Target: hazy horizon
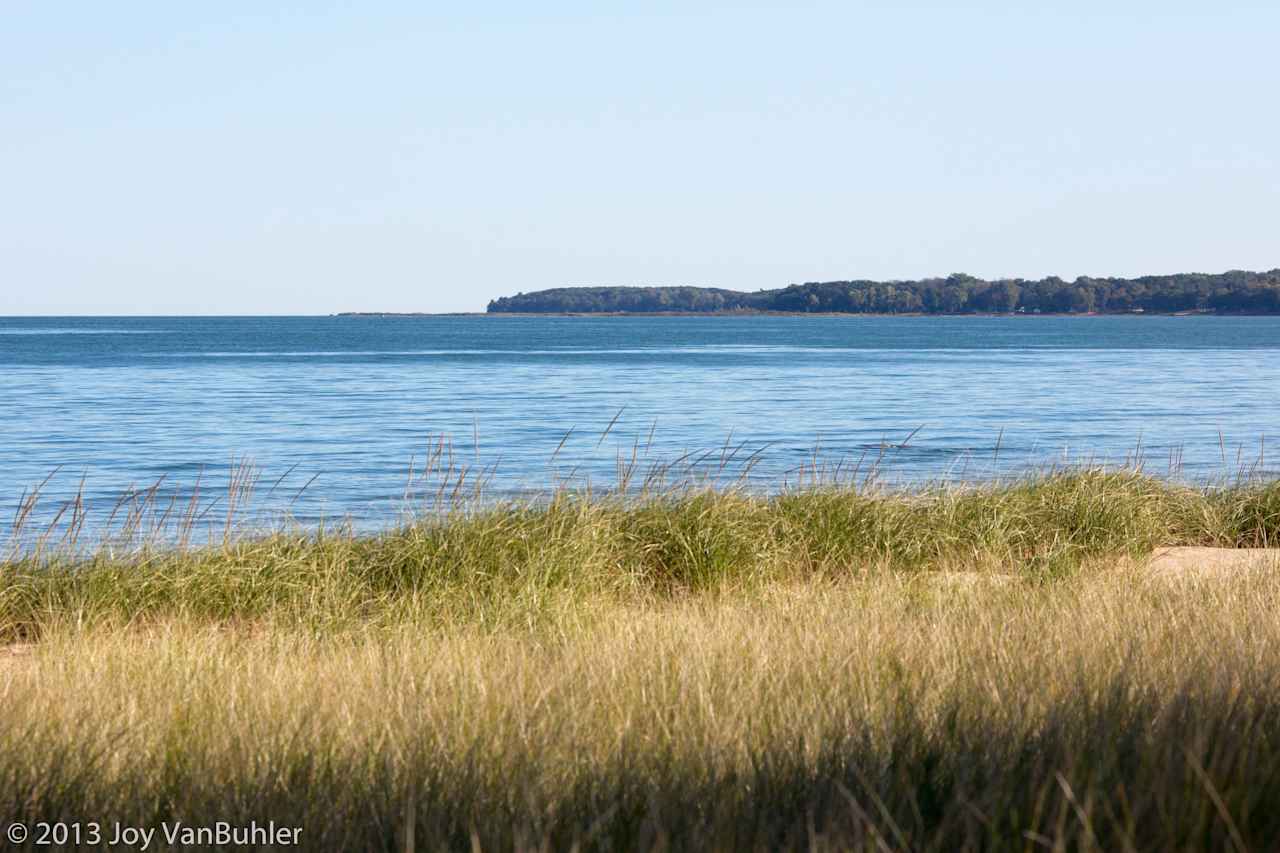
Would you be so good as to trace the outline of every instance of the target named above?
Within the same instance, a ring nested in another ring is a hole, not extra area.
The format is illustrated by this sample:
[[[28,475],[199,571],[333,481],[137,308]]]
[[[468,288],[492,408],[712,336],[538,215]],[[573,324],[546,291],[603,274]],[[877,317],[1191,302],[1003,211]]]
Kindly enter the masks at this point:
[[[0,210],[0,316],[319,315],[343,312],[478,312],[498,296],[564,286],[687,285],[754,291],[809,281],[916,279],[965,272],[986,279],[1149,275],[1277,268],[1272,209],[1280,178],[1274,143],[1280,119],[1269,107],[1280,76],[1271,58],[1280,7],[1233,0],[1209,8],[1189,3],[1074,3],[1039,9],[1009,2],[941,3],[657,4],[640,11],[606,13],[582,3],[439,11],[401,2],[311,5],[306,14],[269,12],[239,1],[210,12],[149,2],[68,10],[36,4],[8,10],[0,48],[6,109],[0,113],[0,175],[7,203]]]

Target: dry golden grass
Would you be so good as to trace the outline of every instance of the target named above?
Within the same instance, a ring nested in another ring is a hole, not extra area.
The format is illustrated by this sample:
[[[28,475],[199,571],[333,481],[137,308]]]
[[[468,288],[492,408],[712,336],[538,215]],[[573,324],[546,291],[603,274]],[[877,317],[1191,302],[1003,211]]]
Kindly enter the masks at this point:
[[[73,613],[51,618],[21,666],[0,662],[0,813],[27,820],[106,819],[135,823],[274,820],[302,827],[310,849],[402,849],[410,831],[418,849],[568,847],[712,849],[1240,849],[1270,846],[1280,831],[1280,576],[1252,569],[1227,577],[1151,576],[1138,561],[1101,559],[1067,577],[988,574],[874,572],[834,579],[818,576],[670,596],[589,595],[527,626],[386,624],[335,632],[254,620],[236,623],[164,616],[131,626],[78,623]]]

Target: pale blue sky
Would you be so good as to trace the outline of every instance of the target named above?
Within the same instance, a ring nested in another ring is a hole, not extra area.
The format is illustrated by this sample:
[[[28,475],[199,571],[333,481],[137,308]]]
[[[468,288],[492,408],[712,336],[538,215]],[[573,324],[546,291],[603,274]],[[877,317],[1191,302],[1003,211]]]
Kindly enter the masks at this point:
[[[0,42],[0,314],[324,313],[346,310],[480,310],[495,295],[574,284],[695,284],[750,289],[841,278],[909,278],[963,271],[982,276],[1114,275],[1280,267],[1277,204],[1280,200],[1279,5],[1273,2],[683,3],[276,4],[230,0],[219,4],[5,2]]]

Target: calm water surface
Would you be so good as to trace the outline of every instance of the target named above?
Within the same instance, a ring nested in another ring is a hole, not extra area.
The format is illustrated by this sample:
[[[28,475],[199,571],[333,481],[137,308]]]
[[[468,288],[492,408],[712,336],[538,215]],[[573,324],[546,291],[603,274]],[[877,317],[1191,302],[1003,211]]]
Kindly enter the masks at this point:
[[[162,480],[161,492],[188,493],[198,475],[209,494],[224,486],[232,459],[248,455],[263,470],[258,499],[307,521],[347,517],[364,526],[386,525],[402,510],[411,460],[418,466],[440,435],[451,436],[457,463],[493,467],[492,494],[544,488],[559,474],[609,483],[619,455],[665,460],[712,451],[702,464],[718,466],[727,439],[738,463],[757,451],[756,483],[770,484],[812,457],[872,460],[919,428],[905,447],[890,449],[882,465],[890,479],[979,478],[1065,461],[1121,462],[1140,444],[1149,468],[1161,473],[1180,456],[1182,477],[1217,477],[1241,461],[1269,467],[1263,436],[1280,433],[1280,318],[1158,317],[792,318],[337,317],[331,318],[0,318],[0,512],[12,519],[24,491],[56,469],[36,514],[47,521],[83,482],[92,505],[104,511],[130,489]],[[602,442],[601,434],[620,409],[623,414]]]

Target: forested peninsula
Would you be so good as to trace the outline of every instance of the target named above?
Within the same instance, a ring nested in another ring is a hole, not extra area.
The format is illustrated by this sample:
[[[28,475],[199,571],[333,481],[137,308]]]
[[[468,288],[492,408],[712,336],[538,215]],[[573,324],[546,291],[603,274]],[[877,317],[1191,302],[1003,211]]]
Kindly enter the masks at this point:
[[[1080,277],[1070,282],[1054,276],[1038,280],[1012,279],[985,280],[964,274],[910,281],[852,280],[793,284],[785,288],[752,292],[688,286],[658,287],[618,286],[557,288],[499,298],[488,303],[487,313],[723,313],[746,312],[905,314],[1028,313],[1167,313],[1280,314],[1280,268],[1266,272],[1232,271],[1220,274],[1177,274],[1126,279]]]

